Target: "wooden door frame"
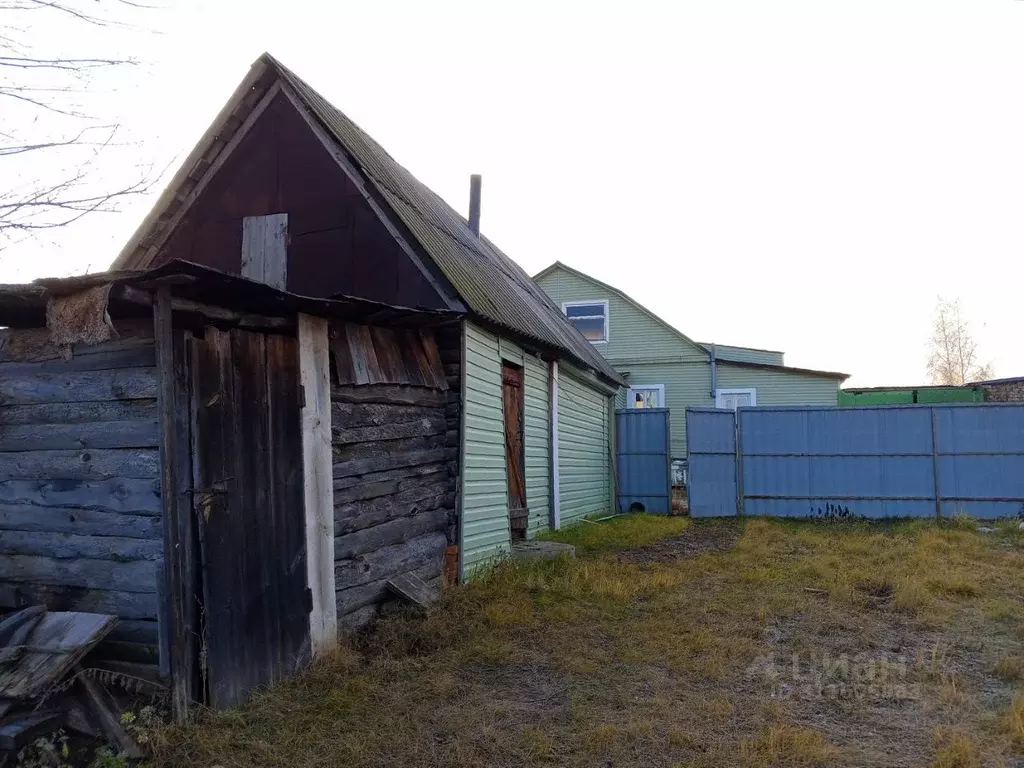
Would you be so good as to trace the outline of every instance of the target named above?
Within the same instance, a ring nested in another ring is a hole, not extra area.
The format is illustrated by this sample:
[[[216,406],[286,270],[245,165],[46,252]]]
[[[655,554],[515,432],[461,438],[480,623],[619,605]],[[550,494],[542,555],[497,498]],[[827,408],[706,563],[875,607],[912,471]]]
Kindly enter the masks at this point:
[[[510,529],[510,541],[525,539],[528,526],[528,507],[525,468],[525,371],[524,366],[502,359],[502,408],[507,490],[507,504]],[[507,399],[510,386],[515,388],[519,449],[518,463],[514,464],[510,462],[509,445],[509,432],[506,420],[508,409]],[[525,513],[526,521],[521,537],[515,536],[518,529],[512,527],[513,511]],[[514,466],[518,467],[517,485],[521,488],[522,498],[514,500],[512,475]],[[514,382],[510,384],[508,380],[511,374],[514,378]],[[514,505],[512,501],[520,501],[521,504]]]
[[[159,573],[158,625],[160,674],[170,681],[173,720],[185,723],[191,704],[204,700],[200,666],[200,618],[203,595],[199,533],[194,511],[194,461],[192,415],[192,331],[174,327],[172,287],[163,285],[155,291],[153,303],[154,340],[158,374],[158,407],[160,431],[161,487],[175,491],[161,493],[164,550],[163,567]],[[320,654],[337,644],[337,622],[333,556],[334,544],[328,320],[301,314],[297,318],[301,407],[295,417],[301,424],[303,456],[304,519],[307,554],[307,581],[313,600],[309,629],[312,655]]]

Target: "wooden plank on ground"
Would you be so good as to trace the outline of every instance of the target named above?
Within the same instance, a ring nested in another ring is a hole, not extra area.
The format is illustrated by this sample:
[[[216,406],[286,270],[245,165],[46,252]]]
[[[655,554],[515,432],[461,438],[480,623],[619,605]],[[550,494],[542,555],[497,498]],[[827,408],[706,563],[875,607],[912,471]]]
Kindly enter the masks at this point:
[[[411,573],[405,573],[388,579],[387,585],[389,589],[402,598],[425,610],[438,601],[440,594],[436,588],[429,585],[421,579]]]
[[[34,605],[22,609],[0,621],[0,646],[18,645],[22,643],[22,635],[31,632],[46,611],[45,605]]]
[[[39,736],[55,729],[63,716],[58,712],[48,711],[37,712],[33,711],[13,716],[5,720],[0,725],[0,751],[13,752],[20,750]]]
[[[103,731],[111,743],[116,745],[119,753],[129,759],[136,760],[141,759],[144,754],[138,743],[126,732],[121,724],[118,708],[109,693],[102,689],[98,683],[87,675],[81,675],[79,679],[84,690],[92,713],[96,715]]]
[[[90,650],[113,629],[117,622],[117,617],[108,615],[72,612],[55,612],[46,614],[26,639],[24,652],[15,666],[0,669],[0,696],[21,699],[34,697],[56,682]]]
[[[352,559],[337,561],[335,569],[338,589],[343,589],[382,579],[389,579],[399,574],[432,564],[440,564],[443,560],[444,552],[447,542],[445,534],[437,532],[416,537],[403,543],[385,547],[370,553]]]

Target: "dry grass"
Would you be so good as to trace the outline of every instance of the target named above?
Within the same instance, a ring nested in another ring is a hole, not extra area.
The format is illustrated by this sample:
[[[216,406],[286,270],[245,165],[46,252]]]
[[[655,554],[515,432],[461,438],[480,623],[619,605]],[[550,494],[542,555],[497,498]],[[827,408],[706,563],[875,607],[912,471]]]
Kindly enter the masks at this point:
[[[979,757],[979,748],[973,737],[959,728],[942,727],[937,729],[935,733],[936,753],[931,768],[981,768],[982,763]]]
[[[1024,750],[1024,693],[1014,697],[1024,645],[1024,540],[1010,527],[982,537],[967,524],[829,525],[751,519],[728,523],[636,516],[558,534],[578,547],[579,558],[502,564],[490,574],[454,590],[426,617],[396,614],[296,679],[261,694],[237,712],[202,714],[196,725],[156,733],[153,765],[334,766],[686,765],[690,766],[903,765],[963,766],[1008,764]],[[714,547],[693,546],[708,532]]]
[[[744,762],[754,765],[827,765],[841,754],[838,749],[828,743],[823,735],[816,731],[785,724],[767,727],[753,742],[744,742],[741,746],[740,752]]]
[[[1015,747],[1020,748],[1024,751],[1024,692],[1015,696],[1005,717],[1005,729],[1009,736]]]
[[[638,548],[648,546],[666,537],[680,534],[690,525],[690,519],[685,517],[673,517],[661,515],[638,514],[618,518],[603,524],[594,523],[587,521],[558,532],[545,532],[539,536],[543,539],[558,541],[574,545],[580,554],[614,551]]]

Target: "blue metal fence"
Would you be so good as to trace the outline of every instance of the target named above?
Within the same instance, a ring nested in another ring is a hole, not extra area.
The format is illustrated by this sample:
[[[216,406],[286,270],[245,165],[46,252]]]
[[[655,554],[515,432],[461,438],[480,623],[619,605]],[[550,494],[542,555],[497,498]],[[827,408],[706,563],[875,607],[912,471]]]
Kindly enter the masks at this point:
[[[959,513],[978,518],[1009,517],[1024,513],[1024,406],[996,404],[978,405],[952,404],[848,408],[782,407],[741,408],[736,412],[708,409],[687,409],[687,428],[690,468],[690,511],[693,516],[753,515],[780,516],[851,515],[875,518],[952,516]]]
[[[670,432],[669,409],[641,408],[616,410],[617,507],[619,512],[627,512],[639,505],[647,513],[669,514],[671,505]]]

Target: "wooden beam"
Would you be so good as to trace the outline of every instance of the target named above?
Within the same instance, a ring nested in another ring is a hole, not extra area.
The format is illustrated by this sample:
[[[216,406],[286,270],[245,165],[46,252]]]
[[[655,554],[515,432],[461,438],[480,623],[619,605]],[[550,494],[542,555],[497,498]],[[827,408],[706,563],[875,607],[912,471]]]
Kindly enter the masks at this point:
[[[328,320],[299,313],[298,329],[300,380],[304,397],[301,412],[306,540],[307,583],[312,595],[312,609],[310,615],[310,634],[311,648],[314,656],[335,646],[337,636],[337,613],[335,592],[331,401],[329,366]]]
[[[188,299],[171,297],[170,301],[173,312],[188,313],[199,315],[209,320],[232,325],[248,330],[258,330],[272,332],[279,330],[291,330],[295,325],[293,318],[268,316],[241,312],[198,302]],[[145,306],[152,306],[154,302],[151,294],[145,290],[123,285],[117,287],[117,297],[125,301]]]
[[[287,284],[287,257],[288,213],[280,213],[261,216],[243,217],[242,228],[241,276],[271,286],[285,291]]]
[[[196,597],[195,590],[197,561],[194,556],[196,537],[191,510],[191,473],[189,419],[189,377],[183,337],[175,337],[172,324],[172,304],[170,287],[164,286],[157,290],[154,303],[154,331],[159,372],[158,405],[160,425],[161,493],[164,542],[164,594],[160,606],[161,630],[168,639],[171,665],[171,702],[174,721],[181,723],[187,718],[189,706],[197,695]]]

